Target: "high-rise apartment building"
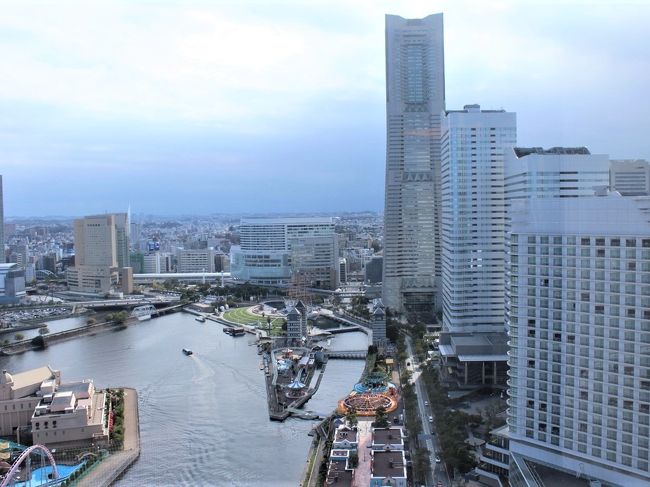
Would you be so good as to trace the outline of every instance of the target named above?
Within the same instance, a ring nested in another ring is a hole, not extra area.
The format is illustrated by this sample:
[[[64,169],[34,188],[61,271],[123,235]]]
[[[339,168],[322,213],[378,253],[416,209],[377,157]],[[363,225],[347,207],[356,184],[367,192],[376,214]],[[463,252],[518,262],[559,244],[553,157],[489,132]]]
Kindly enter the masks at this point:
[[[437,278],[440,274],[440,137],[441,117],[445,107],[443,24],[443,14],[434,14],[421,19],[407,19],[392,15],[386,15],[387,136],[384,223],[383,302],[389,308],[398,312],[431,314],[434,308],[439,306],[436,302]]]
[[[612,160],[610,171],[610,187],[624,196],[635,196],[650,195],[650,162],[643,160]]]
[[[300,273],[305,277],[304,285],[333,289],[338,286],[339,264],[338,239],[334,229],[334,223],[332,218],[320,218],[250,218],[242,219],[239,229],[240,245],[231,247],[231,270],[233,277],[259,284],[288,284],[293,274]]]
[[[548,485],[573,485],[582,480],[583,485],[650,486],[650,197],[628,198],[601,189],[601,196],[574,198],[539,198],[513,205],[507,274],[510,284],[506,292],[506,322],[510,333],[509,387],[510,484],[514,487]]]

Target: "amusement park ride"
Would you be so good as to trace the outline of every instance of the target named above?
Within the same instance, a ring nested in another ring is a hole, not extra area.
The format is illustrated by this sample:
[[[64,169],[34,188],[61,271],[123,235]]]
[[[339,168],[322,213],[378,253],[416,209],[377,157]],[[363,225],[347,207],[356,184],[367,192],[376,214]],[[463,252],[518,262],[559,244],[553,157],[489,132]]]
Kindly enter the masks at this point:
[[[26,486],[46,486],[58,485],[61,481],[55,460],[48,448],[42,445],[34,445],[24,450],[16,459],[2,479],[0,487],[5,487],[15,485],[19,483]],[[40,451],[41,467],[34,471],[32,468],[32,453]],[[49,467],[43,467],[43,455],[49,461]],[[9,466],[7,462],[2,462],[5,467]]]

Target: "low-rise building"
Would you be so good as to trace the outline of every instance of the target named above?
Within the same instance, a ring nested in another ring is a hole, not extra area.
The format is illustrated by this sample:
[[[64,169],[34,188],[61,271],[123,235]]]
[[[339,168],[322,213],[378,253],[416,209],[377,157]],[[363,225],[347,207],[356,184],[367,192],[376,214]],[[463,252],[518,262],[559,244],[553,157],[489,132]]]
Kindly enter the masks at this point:
[[[47,381],[59,382],[61,373],[46,366],[19,373],[11,374],[5,370],[0,375],[0,436],[5,437],[15,435],[18,428],[30,425],[30,419],[42,396],[41,391],[42,384]]]
[[[349,427],[345,425],[340,425],[336,430],[334,436],[334,440],[332,446],[333,449],[343,449],[348,450],[353,449],[353,450],[357,449],[358,445],[358,434],[357,430]]]
[[[49,447],[64,444],[68,446],[81,446],[108,442],[109,436],[107,415],[108,413],[106,392],[96,392],[92,379],[58,385],[53,381],[43,382],[42,389],[43,396],[34,411],[31,421],[33,443],[38,444],[45,444]]]
[[[370,487],[383,487],[389,485],[393,487],[407,487],[407,482],[406,463],[404,450],[372,450],[372,455],[371,472]]]
[[[352,487],[354,480],[354,470],[350,464],[350,450],[332,450],[330,454],[330,460],[328,468],[327,475],[325,482],[325,486],[334,485],[338,487]]]
[[[404,450],[404,439],[403,430],[400,428],[374,428],[373,433],[372,450]]]
[[[509,464],[510,460],[509,443],[508,426],[505,425],[490,431],[490,440],[482,447],[479,459],[479,465],[476,470],[482,483],[494,487],[500,487],[507,485],[507,481],[509,474]]]
[[[15,263],[0,263],[0,304],[13,304],[19,302],[22,297],[26,295],[25,286],[25,270]]]

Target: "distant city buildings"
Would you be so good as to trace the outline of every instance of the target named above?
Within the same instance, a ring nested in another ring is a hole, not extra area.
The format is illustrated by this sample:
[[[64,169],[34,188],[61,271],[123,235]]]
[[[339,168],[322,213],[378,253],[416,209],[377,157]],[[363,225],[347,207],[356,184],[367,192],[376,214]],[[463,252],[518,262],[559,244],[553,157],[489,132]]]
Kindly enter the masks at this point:
[[[539,198],[513,205],[507,274],[506,318],[511,340],[509,383],[510,484],[514,487],[534,485],[525,479],[538,478],[546,485],[561,485],[575,476],[604,485],[645,486],[649,484],[650,439],[650,198],[627,198],[602,190],[600,196],[577,198]],[[563,472],[567,475],[563,481],[558,476]]]
[[[293,275],[300,273],[304,277],[306,286],[328,289],[335,289],[339,282],[339,264],[338,241],[334,228],[334,223],[332,218],[256,218],[242,219],[239,229],[240,245],[231,247],[230,267],[234,278],[258,284],[276,285],[289,283]]]
[[[445,106],[443,38],[443,14],[436,14],[420,19],[407,19],[392,15],[386,15],[387,132],[384,225],[383,302],[392,311],[432,316],[434,308],[441,306],[436,302],[437,278],[440,274],[440,141],[441,119]]]
[[[25,270],[15,263],[2,263],[0,266],[0,304],[16,304],[26,295],[25,284]]]
[[[624,196],[646,196],[650,195],[650,162],[643,160],[612,160],[610,172],[610,188],[617,191]]]
[[[67,279],[70,290],[84,293],[101,294],[110,292],[119,282],[119,275],[120,263],[128,263],[130,259],[128,237],[130,233],[127,214],[107,214],[85,217],[74,221],[75,265],[67,269]]]
[[[215,272],[215,251],[210,248],[208,249],[194,250],[182,249],[177,252],[177,272],[182,273],[199,273],[206,272],[210,273]]]

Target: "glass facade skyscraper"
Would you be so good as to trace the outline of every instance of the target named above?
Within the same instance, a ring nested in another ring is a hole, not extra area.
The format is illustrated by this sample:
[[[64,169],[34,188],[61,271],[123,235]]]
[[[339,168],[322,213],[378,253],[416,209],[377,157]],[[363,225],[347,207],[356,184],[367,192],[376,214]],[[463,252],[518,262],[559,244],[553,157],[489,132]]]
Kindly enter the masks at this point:
[[[385,305],[394,311],[410,313],[431,313],[436,305],[435,295],[440,273],[440,135],[441,117],[445,107],[444,94],[443,14],[434,14],[421,19],[407,19],[392,15],[386,15],[387,139],[386,157],[383,299]]]

